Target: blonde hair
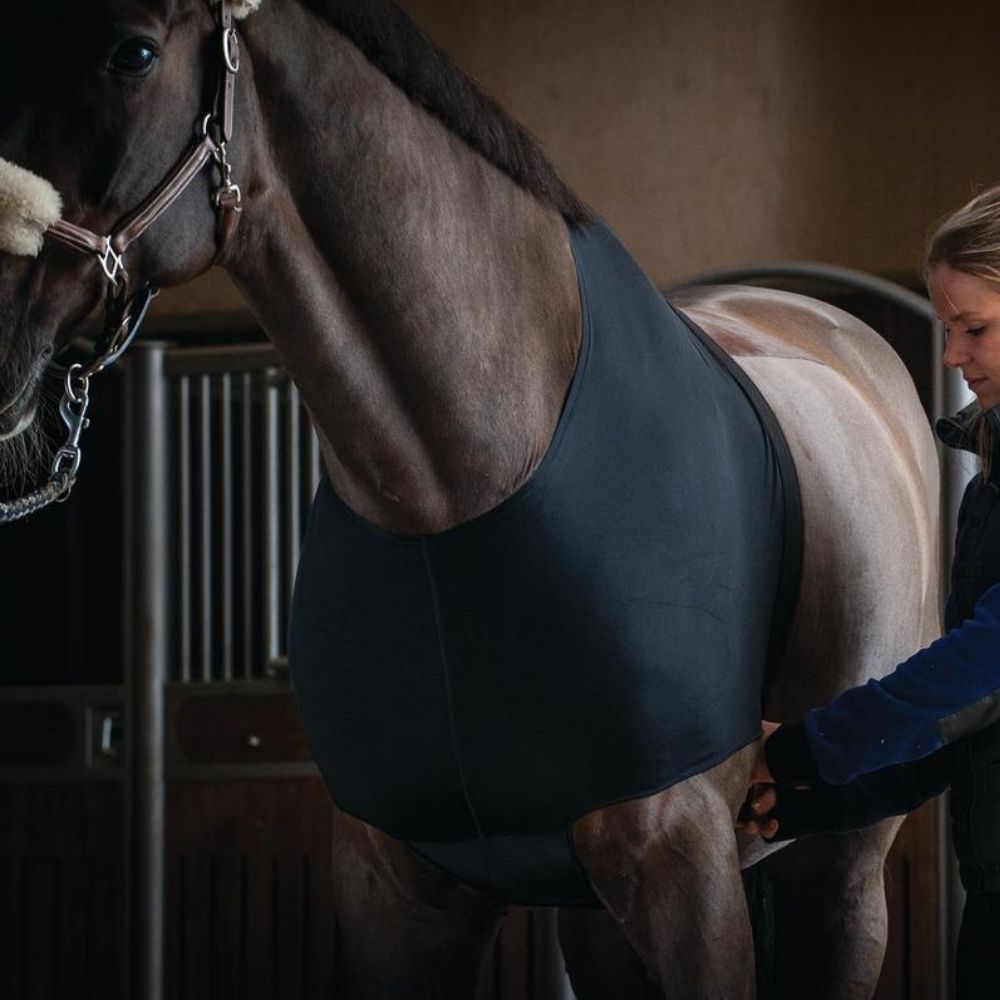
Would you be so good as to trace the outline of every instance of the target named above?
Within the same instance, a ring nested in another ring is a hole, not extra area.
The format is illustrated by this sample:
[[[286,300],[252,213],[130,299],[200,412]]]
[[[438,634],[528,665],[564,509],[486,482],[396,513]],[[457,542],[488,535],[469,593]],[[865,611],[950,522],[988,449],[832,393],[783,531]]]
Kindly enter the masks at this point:
[[[933,268],[942,264],[980,278],[997,286],[996,292],[1000,295],[1000,184],[984,191],[940,221],[927,241],[922,270],[925,281]],[[993,455],[998,442],[984,412],[980,410],[974,429],[981,465],[981,473],[984,480],[989,478]]]

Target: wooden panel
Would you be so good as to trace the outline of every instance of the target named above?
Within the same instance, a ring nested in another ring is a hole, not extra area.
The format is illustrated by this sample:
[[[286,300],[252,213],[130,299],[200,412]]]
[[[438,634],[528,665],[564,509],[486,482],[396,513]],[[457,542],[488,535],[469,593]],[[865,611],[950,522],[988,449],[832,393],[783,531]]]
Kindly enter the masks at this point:
[[[111,1000],[122,995],[125,956],[124,941],[122,858],[124,854],[123,794],[120,785],[104,783],[42,786],[0,785],[0,957],[0,996],[21,999],[72,997],[76,1000]]]
[[[313,778],[279,779],[260,778],[213,782],[171,782],[168,787],[166,993],[167,1000],[314,1000],[335,1000],[337,933],[331,888],[332,806],[323,781]],[[477,1000],[542,1000],[559,995],[554,984],[560,963],[553,959],[554,927],[550,915],[518,910],[507,919],[484,973]]]
[[[174,716],[173,733],[174,744],[181,758],[192,764],[215,764],[306,761],[312,758],[305,735],[298,721],[293,696],[289,694],[190,696],[179,705]]]
[[[333,956],[336,948],[329,864],[333,807],[322,781],[311,778],[285,780],[261,778],[220,782],[171,782],[168,786],[167,931],[167,997],[183,1000],[237,997],[249,1000],[280,1000],[331,996],[335,975]]]
[[[77,723],[72,711],[62,704],[54,703],[20,703],[0,705],[0,767],[54,767],[67,763],[77,745]]]

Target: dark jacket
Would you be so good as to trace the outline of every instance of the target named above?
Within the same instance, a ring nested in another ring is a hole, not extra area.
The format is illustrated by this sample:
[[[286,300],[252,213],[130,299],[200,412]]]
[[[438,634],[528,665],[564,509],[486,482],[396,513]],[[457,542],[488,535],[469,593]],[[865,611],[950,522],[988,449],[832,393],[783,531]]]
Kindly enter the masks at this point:
[[[814,709],[800,722],[784,724],[767,743],[767,760],[781,788],[777,812],[780,840],[809,831],[856,829],[892,815],[904,814],[945,789],[951,781],[955,741],[1000,719],[1000,452],[994,458],[988,481],[977,473],[968,483],[960,509],[944,636],[897,667],[890,675],[847,691],[824,707]],[[939,421],[936,430],[944,444],[977,453],[976,422],[980,415],[977,403],[952,418]],[[984,415],[1000,440],[1000,407]]]

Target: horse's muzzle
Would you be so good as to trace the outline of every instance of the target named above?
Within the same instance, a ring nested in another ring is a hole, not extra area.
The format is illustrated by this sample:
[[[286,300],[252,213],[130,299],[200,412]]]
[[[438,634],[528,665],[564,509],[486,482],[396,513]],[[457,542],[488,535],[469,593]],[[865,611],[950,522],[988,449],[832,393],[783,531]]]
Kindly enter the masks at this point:
[[[38,360],[28,376],[7,403],[0,404],[0,442],[12,439],[20,434],[31,424],[36,412],[40,390],[41,375],[50,352],[46,352]]]

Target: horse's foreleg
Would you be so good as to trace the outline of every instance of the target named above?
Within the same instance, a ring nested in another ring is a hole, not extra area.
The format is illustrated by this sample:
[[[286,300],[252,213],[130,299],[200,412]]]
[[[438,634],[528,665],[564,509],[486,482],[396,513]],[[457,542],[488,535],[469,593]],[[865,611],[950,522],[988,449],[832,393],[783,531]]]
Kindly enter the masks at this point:
[[[338,813],[335,825],[333,862],[335,903],[338,926],[338,995],[347,1000],[466,1000],[474,998],[485,959],[496,936],[504,909],[495,900],[461,883],[422,858],[405,845],[356,820]]]
[[[893,819],[854,833],[804,838],[762,862],[773,888],[775,945],[774,996],[779,1000],[802,997],[805,983],[811,1000],[866,1000],[873,995],[879,978],[887,938],[887,916],[884,888],[884,860],[901,820]]]
[[[573,830],[577,852],[597,893],[667,997],[688,1000],[711,997],[746,1000],[754,995],[754,966],[752,936],[740,872],[734,823],[756,747],[750,746],[716,768],[681,783],[656,796],[596,811],[577,823]]]

